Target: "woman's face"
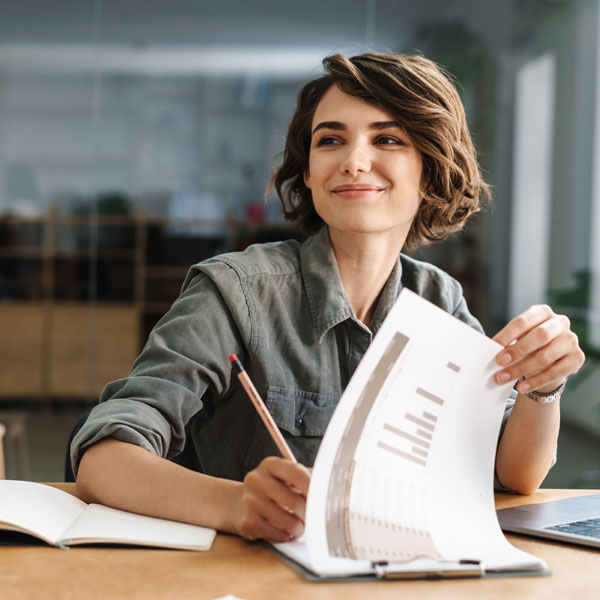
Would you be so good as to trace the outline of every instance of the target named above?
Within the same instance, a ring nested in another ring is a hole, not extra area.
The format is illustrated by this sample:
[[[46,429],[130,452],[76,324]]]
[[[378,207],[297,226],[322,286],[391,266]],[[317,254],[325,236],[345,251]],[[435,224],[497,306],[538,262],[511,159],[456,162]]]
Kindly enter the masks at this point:
[[[335,233],[374,233],[389,232],[403,237],[397,238],[403,242],[407,235],[422,198],[422,162],[419,154],[404,131],[387,112],[358,98],[348,95],[333,85],[322,98],[315,111],[311,128],[312,134],[308,169],[304,175],[305,184],[311,189],[315,210]]]

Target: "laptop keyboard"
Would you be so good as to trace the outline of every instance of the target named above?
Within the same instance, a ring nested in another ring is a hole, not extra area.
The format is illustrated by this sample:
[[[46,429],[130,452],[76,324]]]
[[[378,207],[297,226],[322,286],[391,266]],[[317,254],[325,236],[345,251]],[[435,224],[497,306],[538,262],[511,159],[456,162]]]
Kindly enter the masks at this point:
[[[600,539],[600,518],[589,518],[591,519],[581,520],[569,523],[562,524],[545,528],[546,529],[575,534]]]

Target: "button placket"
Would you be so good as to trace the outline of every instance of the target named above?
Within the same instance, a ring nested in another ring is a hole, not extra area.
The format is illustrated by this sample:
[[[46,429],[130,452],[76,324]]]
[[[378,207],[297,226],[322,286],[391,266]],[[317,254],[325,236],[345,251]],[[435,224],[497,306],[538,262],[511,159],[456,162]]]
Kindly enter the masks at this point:
[[[365,353],[372,340],[372,335],[355,324],[351,324],[349,344],[349,360],[350,374],[354,373],[354,372]]]

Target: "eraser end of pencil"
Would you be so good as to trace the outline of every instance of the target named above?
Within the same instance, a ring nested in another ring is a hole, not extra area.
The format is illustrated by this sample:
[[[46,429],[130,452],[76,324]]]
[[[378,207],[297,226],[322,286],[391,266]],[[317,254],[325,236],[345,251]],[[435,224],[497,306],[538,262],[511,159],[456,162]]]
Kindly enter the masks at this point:
[[[232,365],[234,370],[239,374],[243,372],[245,370],[244,369],[236,354],[232,354],[229,356],[229,360]]]

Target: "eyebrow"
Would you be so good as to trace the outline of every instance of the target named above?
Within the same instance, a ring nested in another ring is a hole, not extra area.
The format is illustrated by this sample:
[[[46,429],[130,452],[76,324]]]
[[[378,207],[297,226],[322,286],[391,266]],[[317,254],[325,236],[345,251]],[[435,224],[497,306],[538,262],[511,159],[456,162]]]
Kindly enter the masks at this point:
[[[319,129],[328,129],[340,131],[346,130],[347,128],[344,124],[338,121],[325,121],[320,123],[313,129],[312,134],[313,136]],[[379,122],[374,122],[369,125],[369,129],[378,130],[388,129],[393,127],[402,129],[401,125],[395,121],[377,121]]]

